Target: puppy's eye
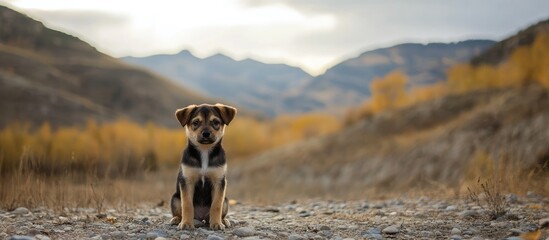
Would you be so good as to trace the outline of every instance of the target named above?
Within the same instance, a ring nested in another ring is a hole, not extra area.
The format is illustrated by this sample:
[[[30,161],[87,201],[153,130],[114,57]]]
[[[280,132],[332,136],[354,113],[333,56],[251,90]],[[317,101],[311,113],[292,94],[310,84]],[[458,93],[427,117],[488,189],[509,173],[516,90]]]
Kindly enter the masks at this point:
[[[220,125],[220,121],[219,121],[216,119],[212,121],[212,126],[217,127]]]
[[[198,120],[196,120],[191,123],[193,127],[198,127],[200,123],[200,121]]]

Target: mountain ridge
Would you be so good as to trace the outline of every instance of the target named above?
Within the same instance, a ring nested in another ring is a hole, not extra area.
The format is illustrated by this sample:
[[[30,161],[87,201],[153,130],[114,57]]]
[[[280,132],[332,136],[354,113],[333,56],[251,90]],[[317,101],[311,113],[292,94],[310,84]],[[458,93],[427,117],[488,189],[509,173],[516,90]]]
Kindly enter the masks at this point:
[[[298,112],[314,111],[320,109],[327,109],[334,112],[342,113],[346,108],[358,105],[365,101],[370,95],[369,84],[373,79],[383,76],[394,70],[401,70],[410,78],[409,87],[421,86],[435,83],[445,79],[445,70],[455,63],[464,62],[496,42],[489,40],[473,40],[475,39],[449,43],[404,43],[388,47],[370,50],[343,61],[330,68],[323,74],[313,78],[308,84],[304,86],[300,94],[295,94],[284,99],[286,106],[295,105]]]
[[[215,102],[216,100],[204,97],[154,73],[143,69],[134,67],[100,52],[94,47],[78,38],[59,31],[47,28],[44,24],[5,6],[0,6],[0,78],[0,126],[15,122],[29,122],[35,125],[47,122],[55,126],[62,125],[81,125],[92,119],[100,122],[113,120],[122,117],[141,123],[150,122],[172,127],[179,125],[173,118],[173,110],[192,103],[203,102]]]
[[[272,116],[284,111],[272,103],[278,102],[284,92],[289,91],[296,86],[300,86],[313,77],[301,69],[284,63],[270,64],[249,58],[238,60],[224,54],[218,53],[202,58],[196,56],[186,49],[174,54],[160,54],[143,57],[127,57],[119,58],[126,62],[147,68],[174,79],[180,84],[188,86],[204,94],[215,97],[224,98],[256,111]]]

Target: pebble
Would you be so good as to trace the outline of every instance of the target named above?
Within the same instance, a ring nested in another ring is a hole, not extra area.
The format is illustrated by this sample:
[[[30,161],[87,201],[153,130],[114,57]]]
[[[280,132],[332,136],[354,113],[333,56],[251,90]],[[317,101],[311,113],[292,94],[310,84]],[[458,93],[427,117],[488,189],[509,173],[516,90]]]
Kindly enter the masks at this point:
[[[330,230],[322,230],[324,231],[320,231],[319,234],[320,235],[324,237],[329,238],[334,235],[333,234]]]
[[[457,235],[461,234],[461,230],[457,228],[453,228],[451,231],[452,236],[453,235]]]
[[[207,240],[224,240],[224,238],[216,235],[208,235]]]
[[[322,224],[319,228],[319,230],[331,230],[329,226],[323,225]]]
[[[292,234],[288,236],[288,240],[305,240],[306,238],[300,235],[296,234]]]
[[[10,237],[9,240],[34,240],[34,237],[28,236],[16,235],[14,235]]]
[[[186,234],[181,234],[179,239],[182,240],[190,239],[190,236]]]
[[[11,212],[12,214],[19,215],[23,215],[29,213],[29,210],[27,208],[23,207],[19,207],[17,208]]]
[[[450,206],[447,206],[445,210],[448,211],[453,211],[457,210],[457,207],[453,205],[448,205]]]
[[[513,194],[509,194],[505,196],[506,201],[510,203],[518,203],[518,199],[517,195]]]
[[[397,227],[398,226],[393,225],[389,226],[383,229],[382,232],[386,234],[395,234],[399,233],[399,228]]]
[[[248,237],[242,238],[242,240],[261,240],[261,238],[257,236],[252,236]]]
[[[477,211],[473,210],[465,210],[461,212],[460,211],[459,216],[462,218],[473,218],[478,216],[479,215]]]
[[[383,239],[383,236],[380,234],[371,234],[367,236],[370,236],[365,238],[369,239],[367,238],[379,240]]]
[[[539,222],[539,227],[544,228],[548,228],[549,226],[549,218],[543,218],[545,219],[540,219]]]
[[[526,197],[531,198],[538,198],[539,196],[539,195],[532,191],[528,191],[526,195]]]
[[[50,240],[50,237],[40,234],[33,236],[38,240]]]
[[[156,239],[158,237],[166,237],[167,235],[167,233],[165,231],[161,230],[155,230],[148,232],[146,235],[146,239]]]
[[[457,235],[454,235],[450,236],[450,239],[453,240],[460,240],[463,238],[461,236]]]
[[[241,228],[234,229],[231,233],[239,237],[247,237],[252,236],[256,234],[256,230],[254,228],[250,227],[239,227]]]

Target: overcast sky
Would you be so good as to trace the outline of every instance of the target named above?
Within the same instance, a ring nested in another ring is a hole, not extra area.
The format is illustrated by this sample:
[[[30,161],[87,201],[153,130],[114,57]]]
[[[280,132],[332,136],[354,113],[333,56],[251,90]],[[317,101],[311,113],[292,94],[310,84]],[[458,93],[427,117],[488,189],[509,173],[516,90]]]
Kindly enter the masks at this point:
[[[10,6],[44,23],[49,27],[75,35],[95,46],[101,51],[116,57],[127,56],[144,56],[162,53],[176,53],[186,48],[201,58],[220,52],[236,59],[252,58],[269,63],[285,63],[301,67],[310,73],[316,75],[323,72],[329,67],[346,58],[355,56],[364,51],[405,42],[450,42],[476,38],[500,40],[527,26],[549,17],[549,0],[519,0],[402,0],[398,1],[338,0],[161,0],[147,1],[123,0],[94,1],[86,0],[0,0],[0,4]]]

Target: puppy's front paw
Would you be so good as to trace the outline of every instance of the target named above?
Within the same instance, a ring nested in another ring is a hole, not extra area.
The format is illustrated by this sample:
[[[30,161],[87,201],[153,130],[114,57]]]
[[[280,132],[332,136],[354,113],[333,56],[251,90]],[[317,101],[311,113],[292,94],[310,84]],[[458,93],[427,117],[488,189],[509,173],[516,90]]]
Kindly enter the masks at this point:
[[[210,228],[213,230],[223,230],[225,229],[225,225],[222,223],[210,223]]]
[[[187,230],[194,229],[194,223],[192,222],[186,223],[182,221],[181,221],[178,226],[178,229],[181,230]]]
[[[222,219],[223,223],[225,226],[225,227],[230,228],[231,226],[231,224],[229,220],[225,218],[226,219]]]
[[[181,222],[181,218],[176,216],[174,217],[170,220],[170,225],[177,225]]]

